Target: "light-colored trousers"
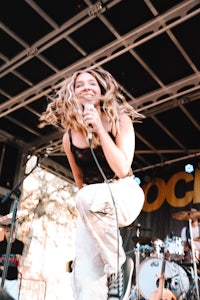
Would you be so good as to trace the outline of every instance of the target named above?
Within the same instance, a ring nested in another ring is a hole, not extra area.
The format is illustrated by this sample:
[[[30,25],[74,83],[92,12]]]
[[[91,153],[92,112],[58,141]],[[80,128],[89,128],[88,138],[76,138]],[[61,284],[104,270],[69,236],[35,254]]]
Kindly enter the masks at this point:
[[[107,283],[107,279],[110,274],[117,272],[119,267],[125,262],[126,256],[122,244],[122,239],[119,231],[119,227],[125,227],[132,223],[138,216],[142,209],[144,201],[144,194],[142,188],[137,184],[132,176],[109,183],[103,183],[87,185],[78,192],[76,201],[77,201],[78,216],[77,223],[76,250],[72,274],[72,284],[75,300],[106,300],[108,290]]]

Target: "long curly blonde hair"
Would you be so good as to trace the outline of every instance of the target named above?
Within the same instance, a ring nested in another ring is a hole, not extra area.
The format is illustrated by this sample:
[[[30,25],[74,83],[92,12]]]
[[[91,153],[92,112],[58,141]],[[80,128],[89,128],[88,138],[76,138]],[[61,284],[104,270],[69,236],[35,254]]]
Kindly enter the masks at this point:
[[[111,74],[100,67],[92,69],[82,69],[74,72],[72,76],[63,81],[60,89],[52,95],[49,96],[49,102],[45,111],[40,118],[41,122],[39,126],[41,128],[47,125],[60,126],[64,129],[67,130],[71,129],[81,131],[86,138],[88,129],[83,120],[83,108],[80,102],[80,98],[77,98],[75,94],[75,85],[78,75],[86,72],[91,74],[97,81],[101,90],[100,103],[101,109],[105,114],[116,133],[119,133],[119,118],[120,114],[124,113],[128,114],[132,121],[135,122],[144,117],[143,115],[138,113],[132,106],[128,104],[122,93],[120,92],[118,84]],[[98,138],[94,133],[93,146],[97,146],[99,143]]]

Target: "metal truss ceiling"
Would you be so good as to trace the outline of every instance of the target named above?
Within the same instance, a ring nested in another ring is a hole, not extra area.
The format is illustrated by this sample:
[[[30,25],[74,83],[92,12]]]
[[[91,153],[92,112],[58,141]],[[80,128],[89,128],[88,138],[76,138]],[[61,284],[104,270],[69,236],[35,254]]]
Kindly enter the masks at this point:
[[[1,5],[0,104],[0,142],[5,143],[10,143],[21,149],[25,154],[32,153],[47,157],[43,162],[44,167],[72,181],[73,180],[67,160],[62,149],[62,131],[51,127],[42,129],[38,128],[39,117],[45,109],[47,102],[47,96],[59,87],[61,81],[79,68],[101,66],[112,73],[117,80],[129,103],[146,116],[142,123],[135,125],[136,137],[136,152],[133,167],[135,173],[181,161],[199,158],[200,152],[200,113],[200,45],[199,41],[200,19],[200,0],[170,0],[166,1],[154,0],[106,0],[102,1],[76,0],[70,1],[58,0],[55,5],[54,1],[24,0],[6,0]]]

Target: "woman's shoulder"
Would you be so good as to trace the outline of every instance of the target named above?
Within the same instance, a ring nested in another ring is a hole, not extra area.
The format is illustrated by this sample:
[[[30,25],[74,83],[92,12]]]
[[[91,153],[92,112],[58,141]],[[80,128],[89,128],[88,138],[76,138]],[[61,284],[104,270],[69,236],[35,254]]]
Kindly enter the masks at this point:
[[[120,130],[122,130],[122,129],[126,131],[127,130],[131,128],[132,130],[133,126],[133,123],[129,115],[125,113],[121,113],[123,114],[120,114],[119,118],[119,122]]]
[[[71,134],[71,130],[68,130],[64,132],[62,140],[63,140],[63,143],[67,143],[66,142],[68,143],[70,140]]]
[[[119,120],[122,122],[131,122],[132,123],[131,117],[126,113],[125,112],[121,112],[119,115]]]
[[[87,141],[84,136],[80,131],[72,129],[70,129],[66,131],[63,136],[63,144],[64,148],[66,147],[70,148],[71,147],[85,148],[89,146],[88,145]]]
[[[72,138],[70,137],[71,133],[70,135],[69,131],[66,131],[63,135],[62,141],[63,147],[65,152],[69,152],[69,151],[71,147],[72,146],[70,146],[72,142]]]

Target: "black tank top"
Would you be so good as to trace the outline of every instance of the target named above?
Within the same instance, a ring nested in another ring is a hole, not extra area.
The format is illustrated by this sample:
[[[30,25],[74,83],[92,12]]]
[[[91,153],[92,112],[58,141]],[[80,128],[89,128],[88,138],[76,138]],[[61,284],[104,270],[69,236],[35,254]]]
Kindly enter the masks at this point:
[[[83,181],[85,184],[100,183],[104,182],[104,179],[95,162],[91,152],[90,148],[79,148],[74,145],[72,141],[71,130],[69,130],[69,136],[71,145],[70,149],[74,156],[77,165],[82,169],[83,173]],[[99,146],[94,149],[93,149],[98,162],[101,167],[103,171],[103,172],[108,180],[114,177],[114,173],[109,166],[106,160],[101,146]],[[116,140],[115,139],[112,133],[109,133],[109,134],[113,140],[114,141]]]

